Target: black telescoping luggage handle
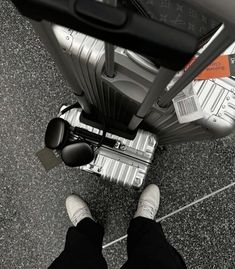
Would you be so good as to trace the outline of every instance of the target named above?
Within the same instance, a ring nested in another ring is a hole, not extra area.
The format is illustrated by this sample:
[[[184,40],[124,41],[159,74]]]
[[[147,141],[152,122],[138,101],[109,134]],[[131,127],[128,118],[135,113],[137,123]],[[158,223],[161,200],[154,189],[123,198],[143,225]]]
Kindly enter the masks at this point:
[[[194,55],[198,48],[198,40],[193,36],[183,31],[174,28],[165,24],[151,20],[126,9],[113,7],[104,3],[91,0],[12,0],[22,14],[34,20],[46,20],[78,31],[108,42],[137,52],[144,55],[158,59],[161,65],[165,67],[176,71],[182,69]]]

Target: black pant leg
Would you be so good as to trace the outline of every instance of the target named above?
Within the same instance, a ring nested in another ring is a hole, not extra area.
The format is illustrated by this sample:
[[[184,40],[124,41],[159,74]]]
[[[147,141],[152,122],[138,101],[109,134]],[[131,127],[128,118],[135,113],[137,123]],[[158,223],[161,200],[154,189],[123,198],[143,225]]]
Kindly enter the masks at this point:
[[[137,217],[132,220],[129,227],[128,232],[127,244],[128,260],[126,264],[121,269],[143,269],[141,268],[150,269],[185,269],[186,267],[185,263],[183,259],[180,255],[167,241],[164,234],[162,229],[161,224],[149,219],[141,217]]]
[[[104,231],[103,227],[98,224],[88,217],[79,222],[77,226],[69,228],[66,237],[65,249],[61,254],[51,265],[48,269],[107,269],[107,264],[102,254],[102,246]]]

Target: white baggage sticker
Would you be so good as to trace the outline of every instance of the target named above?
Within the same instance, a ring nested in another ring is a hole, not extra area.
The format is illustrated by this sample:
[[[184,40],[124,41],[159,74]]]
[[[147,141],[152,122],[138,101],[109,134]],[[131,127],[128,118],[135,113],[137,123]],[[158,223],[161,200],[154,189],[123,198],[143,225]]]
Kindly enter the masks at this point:
[[[193,83],[190,83],[188,86],[173,99],[173,102],[176,113],[178,119],[180,124],[191,122],[200,119],[204,117],[203,111],[201,107],[199,102],[198,97],[194,92],[193,87]]]

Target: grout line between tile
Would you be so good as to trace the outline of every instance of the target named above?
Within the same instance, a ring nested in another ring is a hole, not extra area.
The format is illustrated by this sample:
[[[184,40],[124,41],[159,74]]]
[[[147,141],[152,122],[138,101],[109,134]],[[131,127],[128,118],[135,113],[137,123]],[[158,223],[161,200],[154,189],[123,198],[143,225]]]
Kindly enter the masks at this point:
[[[232,183],[216,191],[212,192],[212,193],[205,196],[187,205],[175,211],[164,216],[160,218],[156,219],[156,222],[159,222],[164,220],[182,211],[203,201],[213,196],[214,196],[219,193],[234,186],[235,186],[235,182],[233,183]]]
[[[104,249],[114,244],[123,240],[127,238],[127,235],[125,235],[111,242],[104,245],[103,248]]]
[[[234,186],[235,186],[235,182],[232,183],[222,188],[207,195],[187,205],[180,208],[179,209],[172,212],[160,218],[156,219],[156,222],[164,221],[166,219],[176,214],[185,210],[190,207],[195,205],[209,198],[218,194],[223,191],[228,189]],[[103,248],[104,249],[110,246],[127,238],[127,235],[125,235],[121,237],[104,245]]]

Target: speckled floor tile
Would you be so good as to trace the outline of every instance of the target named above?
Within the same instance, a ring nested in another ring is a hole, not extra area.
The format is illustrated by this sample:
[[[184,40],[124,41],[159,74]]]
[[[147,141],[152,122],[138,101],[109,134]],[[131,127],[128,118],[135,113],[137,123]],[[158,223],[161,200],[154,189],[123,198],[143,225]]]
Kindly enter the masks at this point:
[[[177,214],[162,221],[162,225],[168,240],[180,253],[184,257],[188,269],[209,269],[213,268],[220,269],[230,269],[235,268],[235,214],[235,186],[220,193]],[[127,259],[126,254],[126,239],[104,250],[103,252],[109,265],[109,269],[119,269]]]
[[[120,269],[124,264],[127,260],[127,249],[126,251],[127,245],[127,240],[125,239],[103,250],[103,254],[107,262],[108,266],[109,269]]]
[[[161,216],[171,212],[195,200],[199,199],[207,194],[217,190],[235,181],[235,134],[228,137],[213,141],[199,142],[182,144],[182,145],[167,146],[167,150],[163,152],[157,152],[155,160],[149,172],[149,182],[155,182],[160,186],[162,197],[162,205],[160,209],[160,214]]]

